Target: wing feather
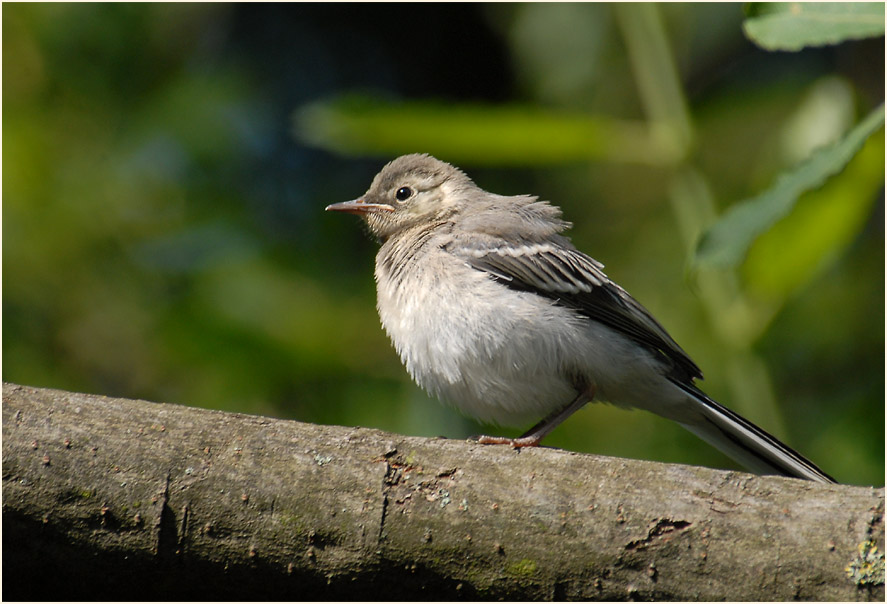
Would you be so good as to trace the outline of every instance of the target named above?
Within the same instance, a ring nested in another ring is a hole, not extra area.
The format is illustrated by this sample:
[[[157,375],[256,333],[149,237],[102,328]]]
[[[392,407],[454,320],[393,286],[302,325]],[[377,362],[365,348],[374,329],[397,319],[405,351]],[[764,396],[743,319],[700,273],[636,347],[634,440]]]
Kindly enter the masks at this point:
[[[672,377],[686,383],[692,383],[693,378],[702,377],[700,369],[643,306],[605,275],[601,263],[572,247],[566,238],[559,237],[533,243],[513,243],[500,239],[494,243],[485,237],[484,246],[475,241],[474,247],[448,246],[449,252],[461,255],[469,266],[488,273],[491,277],[511,288],[523,291],[530,291],[554,300],[558,303],[576,310],[588,318],[602,323],[624,334],[670,362],[672,369]]]

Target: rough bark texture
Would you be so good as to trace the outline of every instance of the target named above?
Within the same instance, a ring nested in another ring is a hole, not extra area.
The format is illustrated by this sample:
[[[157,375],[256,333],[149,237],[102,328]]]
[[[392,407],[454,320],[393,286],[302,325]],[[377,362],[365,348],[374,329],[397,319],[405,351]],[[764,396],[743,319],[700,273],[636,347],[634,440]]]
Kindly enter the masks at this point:
[[[3,393],[3,599],[177,600],[478,599],[883,600],[884,495],[883,490],[594,456],[544,448],[521,450],[456,441],[404,437],[366,429],[335,427],[4,384]]]

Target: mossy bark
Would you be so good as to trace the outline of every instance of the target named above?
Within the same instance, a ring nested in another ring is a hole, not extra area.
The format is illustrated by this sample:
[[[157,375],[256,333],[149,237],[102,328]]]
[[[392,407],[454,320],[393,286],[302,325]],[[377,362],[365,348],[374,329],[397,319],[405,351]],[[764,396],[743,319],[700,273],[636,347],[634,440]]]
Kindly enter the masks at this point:
[[[412,438],[365,429],[336,427],[5,384],[3,390],[3,562],[5,599],[157,599],[250,600],[367,599],[470,599],[883,600],[884,496],[883,490],[587,455],[546,448],[517,450],[442,439]],[[871,556],[873,564],[859,566],[861,556]]]

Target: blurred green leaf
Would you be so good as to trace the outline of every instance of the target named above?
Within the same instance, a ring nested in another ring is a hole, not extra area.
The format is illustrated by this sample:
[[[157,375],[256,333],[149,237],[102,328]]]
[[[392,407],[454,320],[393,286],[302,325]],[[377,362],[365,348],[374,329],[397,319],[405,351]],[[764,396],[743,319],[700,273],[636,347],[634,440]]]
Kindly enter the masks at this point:
[[[655,141],[644,124],[606,117],[556,111],[526,106],[487,106],[475,104],[445,104],[434,102],[387,102],[366,97],[345,96],[301,107],[294,115],[295,135],[305,143],[328,150],[351,155],[363,154],[394,155],[410,152],[428,152],[453,162],[480,165],[534,165],[576,161],[599,160],[657,165],[668,165],[677,160],[676,153]]]
[[[692,264],[694,268],[717,267],[731,267],[741,262],[754,240],[793,209],[798,198],[802,193],[819,187],[831,176],[841,171],[869,137],[884,124],[884,105],[874,111],[838,142],[816,151],[805,161],[792,170],[781,175],[770,189],[753,198],[733,205],[700,239]]]
[[[793,213],[759,238],[751,248],[743,269],[747,285],[758,294],[780,301],[813,279],[854,240],[865,222],[884,182],[884,137],[873,136],[869,138],[861,151],[853,158],[844,171],[817,190],[806,193]]]
[[[774,166],[777,172],[801,162],[817,149],[836,142],[852,128],[857,119],[856,101],[852,84],[845,79],[837,77],[826,77],[818,80],[810,86],[801,99],[795,101],[794,111],[774,133],[774,146],[775,156]]]
[[[747,8],[747,18],[743,25],[744,33],[755,43],[768,50],[779,50],[796,51],[808,46],[819,46],[839,43],[849,39],[858,39],[885,35],[884,3],[854,2],[793,2],[789,3],[750,3]]]

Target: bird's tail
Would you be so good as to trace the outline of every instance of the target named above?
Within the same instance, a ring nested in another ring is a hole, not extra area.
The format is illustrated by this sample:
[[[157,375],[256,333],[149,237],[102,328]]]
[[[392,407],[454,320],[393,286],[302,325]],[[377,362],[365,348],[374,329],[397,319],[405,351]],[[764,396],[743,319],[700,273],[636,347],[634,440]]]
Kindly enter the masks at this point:
[[[708,397],[696,388],[675,382],[677,386],[699,403],[702,420],[694,424],[680,423],[689,431],[743,465],[756,472],[763,474],[775,474],[827,483],[837,482],[807,459],[762,429]]]

